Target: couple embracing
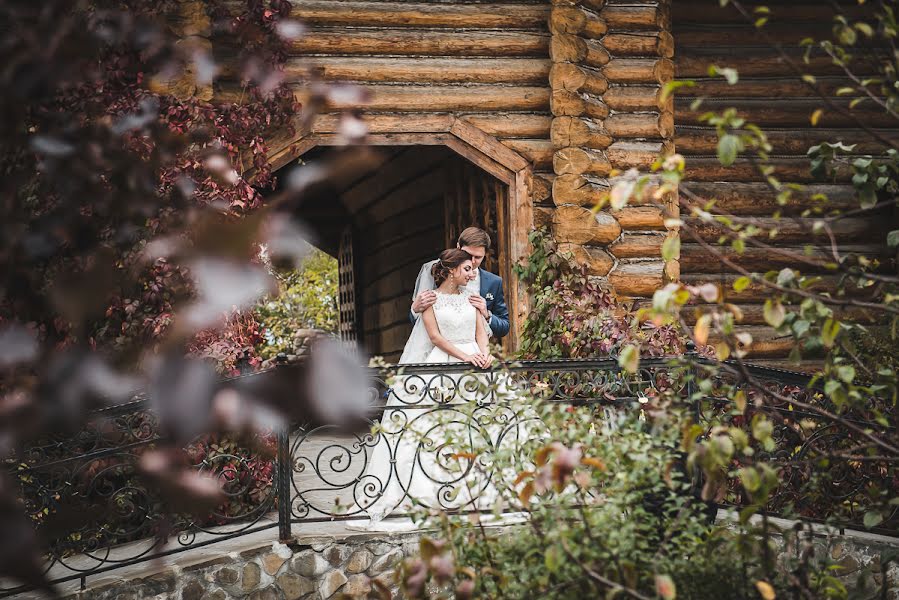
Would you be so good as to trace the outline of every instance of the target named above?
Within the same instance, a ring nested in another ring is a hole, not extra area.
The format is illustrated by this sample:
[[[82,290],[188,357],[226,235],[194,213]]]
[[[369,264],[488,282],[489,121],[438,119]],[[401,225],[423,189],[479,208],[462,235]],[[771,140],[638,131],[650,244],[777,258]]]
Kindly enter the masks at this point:
[[[414,327],[398,364],[466,362],[480,368],[487,368],[495,361],[489,351],[489,337],[501,338],[509,332],[509,317],[503,294],[502,279],[496,275],[480,268],[491,246],[490,236],[480,228],[470,227],[461,232],[456,248],[444,250],[437,259],[424,264],[417,278],[410,315]]]
[[[367,523],[348,527],[372,531],[400,531],[415,528],[409,519],[383,521],[402,506],[415,505],[444,510],[483,509],[496,495],[489,481],[490,477],[480,473],[482,484],[473,489],[471,477],[479,475],[475,463],[451,466],[452,460],[444,456],[455,443],[475,437],[493,451],[522,437],[515,419],[504,419],[501,426],[491,425],[487,415],[497,394],[504,394],[508,388],[502,376],[448,374],[426,380],[414,374],[398,376],[390,391],[383,415],[373,437],[363,447],[368,457],[366,469],[355,485],[356,502],[368,517]],[[427,363],[469,363],[477,368],[486,369],[496,361],[489,351],[489,337],[503,337],[509,330],[509,315],[504,301],[501,278],[480,268],[491,244],[488,233],[470,226],[459,235],[457,247],[443,251],[438,259],[424,264],[418,276],[410,314],[414,327],[399,361],[400,365]],[[455,388],[448,398],[443,398],[432,386],[435,381]]]

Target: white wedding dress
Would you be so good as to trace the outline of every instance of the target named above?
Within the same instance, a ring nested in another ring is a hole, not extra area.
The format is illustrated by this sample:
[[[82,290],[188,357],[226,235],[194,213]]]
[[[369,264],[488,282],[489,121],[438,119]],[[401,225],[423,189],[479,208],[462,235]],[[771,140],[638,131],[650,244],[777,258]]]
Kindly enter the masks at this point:
[[[407,513],[412,506],[441,510],[483,510],[491,508],[498,495],[490,483],[490,453],[501,445],[516,443],[524,433],[520,424],[510,412],[497,420],[498,399],[508,397],[509,378],[501,372],[444,373],[432,369],[425,373],[399,374],[391,388],[367,467],[356,487],[356,501],[370,517],[367,523],[351,527],[371,531],[406,531],[415,527],[410,518],[382,520],[393,513]],[[460,294],[437,293],[434,313],[441,335],[466,354],[480,352],[475,337],[479,314],[469,300],[470,290],[464,289]],[[423,319],[419,319],[398,364],[462,362],[432,344],[424,329]],[[488,449],[474,457],[469,448]]]

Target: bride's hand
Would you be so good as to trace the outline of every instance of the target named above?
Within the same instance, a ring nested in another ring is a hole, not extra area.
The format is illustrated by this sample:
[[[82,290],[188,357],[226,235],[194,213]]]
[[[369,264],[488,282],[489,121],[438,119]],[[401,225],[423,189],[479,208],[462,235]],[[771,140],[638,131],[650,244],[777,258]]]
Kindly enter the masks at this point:
[[[487,353],[482,355],[483,359],[483,368],[488,368],[492,365],[495,360],[495,359],[491,354]]]
[[[467,354],[464,362],[469,363],[477,367],[481,367],[480,354]]]

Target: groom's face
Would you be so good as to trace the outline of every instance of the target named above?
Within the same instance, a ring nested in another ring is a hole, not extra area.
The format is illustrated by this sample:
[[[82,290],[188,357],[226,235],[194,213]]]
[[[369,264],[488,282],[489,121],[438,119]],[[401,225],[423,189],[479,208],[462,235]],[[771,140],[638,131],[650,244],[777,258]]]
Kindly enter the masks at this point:
[[[462,246],[461,249],[471,255],[472,259],[472,265],[474,269],[478,269],[483,261],[486,255],[486,248],[477,246]]]

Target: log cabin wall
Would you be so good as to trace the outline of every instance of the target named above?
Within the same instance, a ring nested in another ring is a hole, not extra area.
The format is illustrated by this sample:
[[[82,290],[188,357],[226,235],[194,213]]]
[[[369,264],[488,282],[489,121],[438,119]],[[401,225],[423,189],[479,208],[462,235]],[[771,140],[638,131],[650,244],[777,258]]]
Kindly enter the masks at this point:
[[[666,266],[661,257],[661,247],[666,235],[678,235],[665,229],[665,214],[676,215],[676,204],[649,204],[613,211],[608,209],[592,214],[590,209],[610,187],[609,177],[632,168],[647,169],[660,154],[671,150],[674,130],[671,101],[660,101],[661,86],[673,77],[673,42],[669,29],[669,7],[667,2],[630,2],[594,0],[555,0],[549,24],[553,35],[550,52],[553,63],[551,74],[554,158],[553,207],[536,209],[551,224],[554,236],[562,248],[572,253],[578,261],[587,264],[591,274],[606,277],[621,299],[649,296],[668,279],[677,279],[676,262]]]
[[[550,174],[552,158],[548,88],[549,62],[548,2],[529,0],[497,0],[491,3],[321,0],[304,0],[294,3],[294,15],[309,26],[307,33],[293,44],[294,56],[287,65],[287,77],[303,81],[310,69],[325,81],[355,82],[371,91],[370,101],[361,106],[370,133],[401,136],[408,133],[447,131],[459,116],[530,161],[536,174]],[[339,131],[338,116],[340,110],[361,108],[357,105],[334,103],[314,122],[313,134],[332,134]],[[549,183],[537,181],[534,187],[537,200],[548,199]],[[296,93],[301,101],[307,97],[302,84]]]
[[[834,182],[818,183],[810,176],[807,148],[822,141],[839,141],[857,145],[856,153],[877,152],[876,143],[851,120],[827,110],[814,128],[809,117],[822,103],[744,18],[732,8],[723,9],[710,0],[677,0],[673,6],[673,33],[676,44],[676,77],[695,80],[698,85],[676,99],[676,149],[686,157],[687,175],[685,186],[706,199],[717,199],[716,210],[740,218],[761,218],[762,225],[779,228],[778,237],[764,241],[801,253],[805,244],[819,246],[812,257],[820,260],[820,266],[798,265],[773,251],[749,246],[742,256],[728,250],[728,256],[749,270],[760,272],[791,267],[806,273],[821,272],[825,287],[831,279],[823,265],[827,255],[821,250],[823,238],[813,233],[812,218],[801,216],[812,204],[807,195],[780,207],[760,174],[745,160],[738,160],[733,167],[722,168],[716,157],[716,130],[699,121],[700,114],[733,106],[749,121],[762,126],[774,147],[772,163],[781,180],[811,184],[808,192],[828,194],[832,207],[843,209],[858,203],[845,170]],[[780,361],[792,350],[792,339],[779,337],[765,325],[761,307],[768,293],[753,284],[740,293],[733,290],[734,274],[693,239],[683,236],[680,255],[681,278],[685,283],[719,282],[727,300],[740,306],[754,342],[749,355],[754,362]],[[799,42],[806,37],[829,39],[834,14],[829,3],[784,0],[765,3],[772,11],[765,29],[798,64],[802,64]],[[884,255],[884,218],[847,218],[835,223],[835,237],[841,245],[873,256]],[[801,68],[816,76],[817,83],[831,96],[845,81],[840,70],[823,54],[812,54],[810,65]],[[709,79],[707,68],[712,64],[739,70],[739,82],[731,87],[721,77]],[[713,227],[700,226],[701,238],[714,245],[722,232]],[[890,122],[872,113],[864,121],[883,126]],[[698,95],[708,97],[696,111],[689,106]],[[769,217],[778,209],[786,218],[777,223]],[[859,10],[855,2],[842,4],[848,11]],[[845,107],[849,100],[833,97],[833,101]]]

